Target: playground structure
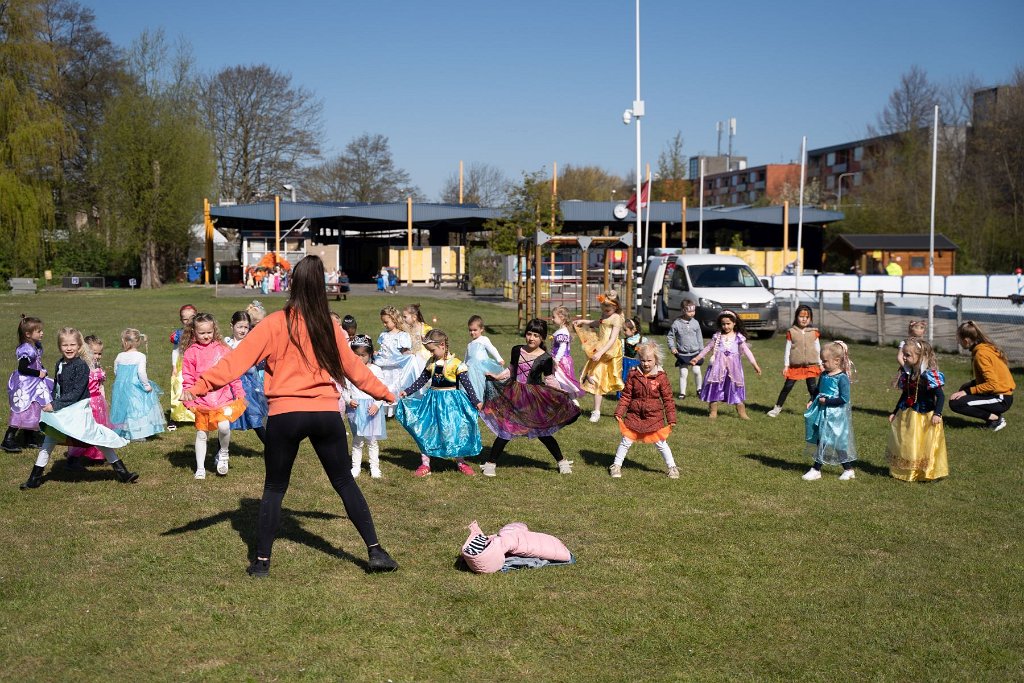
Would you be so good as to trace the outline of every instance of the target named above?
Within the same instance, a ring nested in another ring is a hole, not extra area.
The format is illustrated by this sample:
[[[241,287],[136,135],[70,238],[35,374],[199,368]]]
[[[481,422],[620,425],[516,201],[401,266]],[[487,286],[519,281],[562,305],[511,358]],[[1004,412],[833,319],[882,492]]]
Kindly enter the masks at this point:
[[[529,319],[540,318],[545,310],[548,317],[555,306],[564,305],[585,317],[589,308],[597,306],[596,296],[600,291],[615,290],[627,316],[632,316],[634,287],[632,266],[635,262],[634,233],[630,231],[624,234],[601,236],[551,235],[539,230],[533,236],[519,238],[517,248],[516,296],[518,315],[518,328],[521,332]],[[604,250],[603,267],[599,270],[600,276],[594,283],[590,265],[590,253],[595,244]],[[580,260],[558,260],[557,248],[560,244],[580,250]],[[623,246],[626,252],[623,259],[614,259],[615,253],[623,251]],[[595,283],[601,289],[591,297],[591,291]],[[622,269],[613,269],[612,264],[618,262],[623,264]],[[550,252],[544,255],[544,246],[549,246]]]

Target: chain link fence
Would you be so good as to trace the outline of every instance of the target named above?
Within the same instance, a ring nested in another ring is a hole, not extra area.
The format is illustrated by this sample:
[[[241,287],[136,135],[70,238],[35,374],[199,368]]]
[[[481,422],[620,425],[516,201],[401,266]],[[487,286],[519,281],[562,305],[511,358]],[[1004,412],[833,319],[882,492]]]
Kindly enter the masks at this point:
[[[825,335],[881,345],[895,345],[907,336],[910,322],[928,319],[928,297],[881,290],[872,293],[822,289],[815,290],[774,288],[779,304],[780,329],[786,329],[791,325],[797,305],[806,304],[814,310],[814,323]],[[956,295],[932,297],[933,313],[932,337],[934,346],[939,350],[950,353],[967,353],[957,345],[956,330],[963,321],[974,320],[1004,352],[1013,364],[1024,364],[1024,301],[1018,296],[995,297]]]

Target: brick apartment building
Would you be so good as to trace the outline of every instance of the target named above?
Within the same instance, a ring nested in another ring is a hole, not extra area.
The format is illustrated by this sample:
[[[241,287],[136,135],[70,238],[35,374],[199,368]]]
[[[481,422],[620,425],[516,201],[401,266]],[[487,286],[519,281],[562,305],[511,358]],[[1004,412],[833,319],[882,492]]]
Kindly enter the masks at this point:
[[[703,191],[705,205],[720,205],[729,206],[754,204],[765,198],[773,202],[778,199],[787,185],[794,188],[799,186],[800,172],[800,164],[769,164],[760,166],[711,175],[706,174]]]

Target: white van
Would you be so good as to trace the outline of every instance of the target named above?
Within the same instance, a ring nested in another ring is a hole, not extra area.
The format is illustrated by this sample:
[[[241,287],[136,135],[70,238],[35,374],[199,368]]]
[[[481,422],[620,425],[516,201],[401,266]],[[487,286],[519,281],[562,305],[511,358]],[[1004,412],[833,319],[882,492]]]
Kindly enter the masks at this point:
[[[732,256],[683,254],[658,256],[649,260],[644,280],[641,318],[649,323],[652,333],[667,330],[674,319],[680,315],[683,301],[689,299],[697,304],[696,316],[705,335],[713,334],[717,317],[724,309],[731,309],[742,322],[747,332],[760,338],[770,338],[778,329],[778,307],[773,294],[742,259]]]

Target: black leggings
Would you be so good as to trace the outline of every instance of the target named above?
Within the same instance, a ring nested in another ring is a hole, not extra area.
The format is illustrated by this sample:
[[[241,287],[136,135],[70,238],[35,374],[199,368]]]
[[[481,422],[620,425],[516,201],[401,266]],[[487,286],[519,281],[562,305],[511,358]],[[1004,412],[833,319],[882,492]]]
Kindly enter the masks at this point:
[[[289,484],[291,471],[300,444],[305,438],[309,439],[332,485],[341,498],[347,514],[367,546],[379,544],[372,518],[367,504],[351,473],[351,458],[348,452],[346,433],[341,416],[337,411],[321,412],[295,412],[270,416],[266,426],[265,459],[266,479],[259,511],[257,557],[269,558],[280,522],[282,501]]]
[[[989,414],[1000,416],[1012,406],[1013,395],[967,394],[963,397],[949,401],[949,408],[957,413],[987,421],[989,421]]]
[[[557,463],[563,461],[563,455],[557,442],[553,436],[544,436],[537,439],[543,443],[554,458]],[[490,462],[497,464],[498,460],[502,455],[506,446],[510,441],[499,437],[496,438],[491,447],[489,459]]]
[[[797,380],[790,379],[786,379],[775,404],[777,406],[783,406],[789,395]],[[814,398],[817,394],[817,388],[818,382],[817,378],[810,377],[805,380],[810,398]]]

